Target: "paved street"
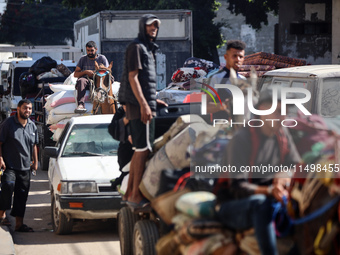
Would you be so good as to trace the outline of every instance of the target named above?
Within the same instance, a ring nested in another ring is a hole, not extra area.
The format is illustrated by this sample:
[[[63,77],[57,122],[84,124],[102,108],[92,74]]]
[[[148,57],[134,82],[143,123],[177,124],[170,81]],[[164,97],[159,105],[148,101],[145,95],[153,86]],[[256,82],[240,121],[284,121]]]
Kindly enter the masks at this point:
[[[75,222],[72,234],[63,236],[54,234],[52,230],[50,211],[50,194],[46,171],[38,171],[36,176],[32,178],[30,191],[25,218],[25,223],[34,229],[35,233],[24,233],[14,232],[15,219],[11,217],[12,226],[10,228],[13,237],[15,250],[17,255],[43,255],[47,254],[74,255],[78,254],[85,255],[101,255],[112,254],[110,255],[120,254],[119,241],[116,224],[115,220],[102,221],[96,220],[95,221]]]

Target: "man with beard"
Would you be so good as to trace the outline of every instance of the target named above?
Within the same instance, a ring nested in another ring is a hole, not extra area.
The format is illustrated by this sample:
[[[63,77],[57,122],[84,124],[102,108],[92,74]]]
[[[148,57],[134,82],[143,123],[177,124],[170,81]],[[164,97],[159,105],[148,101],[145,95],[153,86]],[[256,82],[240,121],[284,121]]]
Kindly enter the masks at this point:
[[[16,224],[15,231],[24,232],[33,232],[33,229],[24,224],[23,221],[30,184],[31,170],[36,171],[38,167],[38,158],[37,153],[38,135],[36,126],[29,118],[32,112],[32,103],[27,99],[23,99],[18,103],[16,116],[14,115],[4,120],[0,127],[0,168],[4,171],[1,177],[2,189],[0,196],[0,211],[1,223],[4,225],[10,225],[9,221],[5,216],[5,211],[11,209],[12,199],[12,195],[14,191],[14,197],[13,206],[10,214],[16,218]]]
[[[85,96],[86,92],[90,87],[90,82],[89,78],[92,79],[94,74],[95,68],[95,61],[98,65],[102,64],[106,67],[109,67],[109,62],[105,56],[97,53],[97,47],[95,41],[89,41],[86,45],[86,49],[87,55],[82,56],[79,60],[76,68],[74,73],[74,77],[78,78],[75,87],[77,91],[77,101],[78,105],[76,109],[75,108],[75,113],[84,113],[88,110],[85,107]]]
[[[120,103],[126,105],[126,116],[130,123],[130,127],[134,151],[131,161],[129,178],[127,190],[124,199],[127,199],[129,207],[138,208],[142,207],[147,204],[144,200],[139,188],[145,167],[146,162],[153,145],[154,137],[156,108],[157,104],[161,104],[166,105],[163,101],[156,99],[156,73],[155,54],[158,47],[155,43],[161,22],[155,15],[149,14],[144,14],[139,21],[139,32],[138,36],[127,48],[125,55],[125,60],[121,84],[118,97]]]

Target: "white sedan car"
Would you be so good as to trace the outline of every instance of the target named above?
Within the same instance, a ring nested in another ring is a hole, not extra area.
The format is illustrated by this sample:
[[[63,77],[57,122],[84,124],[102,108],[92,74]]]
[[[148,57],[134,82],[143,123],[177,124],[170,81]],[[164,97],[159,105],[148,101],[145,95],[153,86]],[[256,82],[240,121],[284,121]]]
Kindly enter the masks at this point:
[[[50,158],[48,173],[51,189],[51,213],[54,232],[57,234],[67,234],[72,231],[73,219],[100,219],[115,218],[121,206],[121,196],[116,190],[111,188],[110,180],[119,177],[120,173],[117,161],[117,151],[119,142],[113,139],[108,132],[108,126],[111,122],[113,115],[95,115],[91,116],[72,117],[66,125],[55,147],[45,147],[45,152]]]

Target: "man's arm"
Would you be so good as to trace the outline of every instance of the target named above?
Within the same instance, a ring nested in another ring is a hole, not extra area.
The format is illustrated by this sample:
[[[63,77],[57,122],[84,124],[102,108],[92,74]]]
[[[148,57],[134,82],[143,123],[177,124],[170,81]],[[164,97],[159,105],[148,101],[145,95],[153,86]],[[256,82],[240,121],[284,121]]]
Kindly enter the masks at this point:
[[[6,166],[2,156],[2,142],[0,142],[0,169],[1,169],[5,170],[6,168]]]
[[[35,144],[33,148],[33,153],[32,157],[33,159],[33,163],[31,168],[34,170],[37,170],[38,168],[38,156],[37,149],[37,145]]]
[[[79,78],[83,76],[88,75],[91,79],[93,76],[94,72],[90,70],[87,70],[81,71],[81,68],[78,66],[77,66],[74,73],[74,77]]]
[[[129,81],[133,92],[140,106],[141,116],[141,121],[145,124],[152,119],[152,112],[146,100],[142,91],[142,89],[138,79],[138,68],[137,70],[131,71],[129,73]]]

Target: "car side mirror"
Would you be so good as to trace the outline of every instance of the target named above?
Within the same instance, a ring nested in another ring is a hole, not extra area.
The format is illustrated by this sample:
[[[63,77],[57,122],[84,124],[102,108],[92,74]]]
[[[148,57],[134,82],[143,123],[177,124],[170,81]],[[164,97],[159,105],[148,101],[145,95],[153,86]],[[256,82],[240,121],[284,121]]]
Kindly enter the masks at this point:
[[[53,158],[57,158],[58,154],[58,149],[57,147],[47,146],[44,149],[44,153],[45,155],[50,157]]]

